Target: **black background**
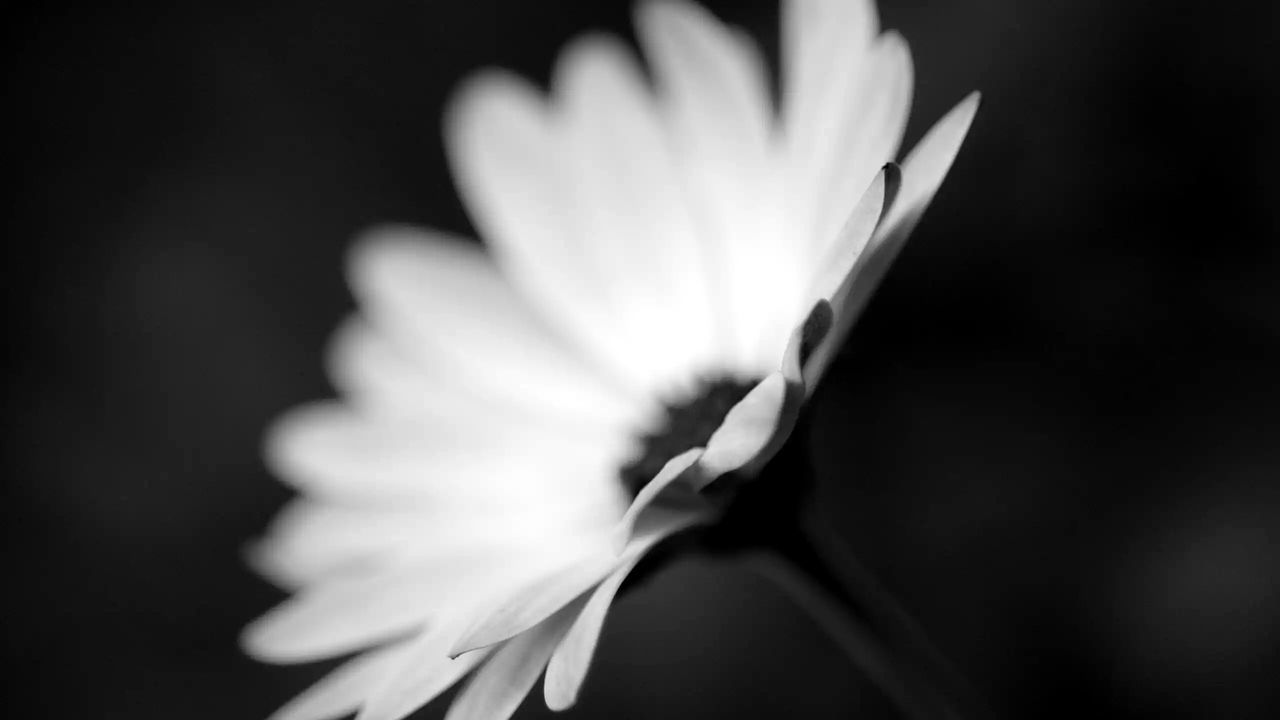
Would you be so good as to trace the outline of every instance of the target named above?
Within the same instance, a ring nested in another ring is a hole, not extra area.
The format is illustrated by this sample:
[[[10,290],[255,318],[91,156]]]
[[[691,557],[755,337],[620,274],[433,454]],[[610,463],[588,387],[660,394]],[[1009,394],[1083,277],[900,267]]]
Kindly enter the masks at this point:
[[[814,442],[825,498],[853,543],[1003,716],[1268,717],[1280,708],[1274,674],[1280,661],[1280,285],[1276,16],[1271,3],[883,1],[881,18],[911,42],[918,81],[908,143],[973,87],[986,101],[947,183],[858,328],[817,401]],[[264,2],[158,7],[59,6],[10,17],[7,29],[6,173],[17,177],[6,214],[5,649],[8,716],[71,718],[262,718],[324,669],[261,666],[238,653],[238,629],[281,597],[242,566],[238,552],[289,494],[260,467],[260,431],[272,416],[298,401],[328,395],[319,350],[351,302],[342,280],[343,253],[353,232],[382,219],[470,231],[443,164],[439,119],[450,88],[470,69],[497,63],[545,80],[558,46],[587,27],[628,31],[627,2]],[[880,717],[883,704],[817,630],[767,584],[710,562],[682,561],[618,604],[581,704],[567,717]],[[767,1],[711,6],[752,30],[774,54],[777,7]],[[524,716],[548,715],[536,691]]]

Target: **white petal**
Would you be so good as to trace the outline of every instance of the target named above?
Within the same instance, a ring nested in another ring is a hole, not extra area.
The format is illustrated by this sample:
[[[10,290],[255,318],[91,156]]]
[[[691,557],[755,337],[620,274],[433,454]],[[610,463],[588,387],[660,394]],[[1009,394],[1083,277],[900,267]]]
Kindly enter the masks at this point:
[[[420,506],[484,507],[531,512],[576,512],[588,517],[621,509],[625,497],[617,483],[604,482],[626,452],[624,436],[561,433],[558,428],[526,424],[505,426],[496,421],[489,427],[467,427],[444,422],[364,417],[338,403],[328,402],[299,407],[284,415],[271,430],[266,441],[267,461],[280,476],[298,488],[320,496],[386,505],[410,503]]]
[[[565,563],[564,549],[525,553],[513,550],[488,555],[459,548],[432,561],[378,573],[335,577],[299,592],[248,626],[240,639],[247,652],[269,662],[292,663],[332,656],[359,650],[406,633],[420,631],[443,610],[461,604],[469,605],[490,603]]]
[[[902,164],[903,177],[901,190],[874,242],[879,246],[892,239],[899,243],[905,240],[896,238],[898,234],[908,235],[944,180],[967,134],[981,101],[981,93],[973,92],[959,103],[932,127],[906,157]]]
[[[637,554],[623,562],[603,581],[592,591],[584,606],[551,656],[547,666],[544,688],[545,701],[551,710],[560,711],[571,707],[575,702],[592,660],[607,613],[622,583],[644,556]]]
[[[761,381],[753,390],[729,411],[724,421],[711,437],[699,462],[702,484],[709,483],[724,474],[749,466],[755,466],[766,460],[790,433],[798,412],[798,403],[794,392],[789,392],[789,385],[781,372],[774,372]]]
[[[817,275],[811,284],[806,304],[811,304],[819,299],[831,300],[847,277],[872,236],[883,215],[884,209],[890,205],[900,183],[901,174],[896,165],[889,163],[877,174],[847,218],[836,239],[819,265]]]
[[[604,426],[597,410],[587,414],[570,411],[558,412],[556,408],[539,402],[536,394],[511,393],[466,369],[442,353],[426,350],[415,353],[402,338],[399,344],[357,314],[344,322],[330,339],[326,361],[328,373],[335,386],[347,400],[368,414],[398,417],[423,417],[473,425],[483,425],[506,420],[549,423],[579,431],[592,428],[616,427],[619,432],[630,428],[628,422],[621,417],[614,423]]]
[[[469,79],[452,101],[446,117],[446,147],[457,186],[473,220],[511,280],[548,321],[578,349],[601,362],[631,392],[642,395],[647,389],[625,370],[630,366],[626,353],[636,348],[621,345],[612,333],[608,308],[599,301],[608,295],[607,279],[597,268],[592,247],[593,239],[582,228],[573,171],[571,146],[564,119],[550,109],[539,93],[518,77],[490,71]]]
[[[655,507],[642,515],[629,542],[620,555],[606,543],[555,573],[546,574],[505,597],[502,602],[478,614],[476,621],[462,633],[449,654],[456,655],[494,644],[515,636],[540,622],[604,579],[626,560],[643,554],[664,538],[704,519],[703,512]]]
[[[850,87],[861,69],[860,60],[880,28],[874,0],[786,0],[783,4],[781,61],[783,73],[783,115],[785,123],[801,137],[813,137],[815,126],[841,104],[836,99],[841,90]]]
[[[786,372],[794,382],[798,377],[805,386],[806,395],[811,394],[828,365],[835,356],[843,339],[829,332],[836,320],[849,291],[848,284],[854,276],[854,269],[867,251],[869,242],[896,195],[901,182],[901,173],[896,165],[889,163],[879,173],[850,215],[829,252],[807,294],[807,302],[811,304],[821,299],[833,304],[828,306],[833,316],[824,332],[824,341],[810,347],[802,371],[793,367]],[[784,363],[800,360],[788,354]]]
[[[589,667],[608,608],[626,577],[649,550],[665,537],[704,520],[705,516],[698,512],[673,511],[665,508],[650,508],[645,513],[634,541],[626,547],[613,571],[591,592],[585,604],[553,655],[548,666],[545,687],[545,695],[548,706],[553,710],[562,710],[573,704]]]
[[[551,553],[555,548],[572,546],[609,528],[615,512],[603,517],[585,510],[577,515],[565,508],[532,513],[523,508],[503,511],[477,503],[473,506],[443,503],[426,508],[397,506],[371,507],[303,498],[295,500],[276,517],[266,537],[250,547],[250,563],[260,572],[289,589],[341,575],[389,571],[444,560],[459,553],[472,557],[504,557],[542,547]]]
[[[335,386],[351,401],[373,412],[387,411],[396,414],[440,413],[442,407],[453,412],[480,412],[494,405],[492,399],[484,397],[484,388],[468,386],[465,372],[459,373],[435,353],[423,358],[414,358],[357,315],[348,318],[330,338],[326,359],[328,374]],[[515,413],[518,407],[509,407]]]
[[[814,304],[805,318],[793,331],[789,339],[782,366],[780,371],[786,379],[789,386],[800,386],[808,388],[809,380],[802,372],[814,350],[820,347],[830,331],[834,321],[834,313],[829,302],[825,299],[819,299]]]
[[[654,478],[642,487],[613,531],[613,543],[620,553],[631,540],[635,526],[642,513],[673,483],[682,478],[688,479],[691,467],[697,472],[696,463],[702,456],[703,448],[692,448],[669,460]]]
[[[901,186],[896,198],[869,244],[843,282],[832,303],[835,314],[835,321],[826,341],[812,354],[804,373],[811,393],[843,343],[854,323],[941,184],[968,131],[980,100],[979,93],[972,93],[934,125],[903,162]]]
[[[650,391],[660,392],[688,376],[691,369],[722,364],[716,354],[707,265],[684,198],[673,149],[658,116],[652,96],[629,50],[616,37],[588,36],[572,43],[562,54],[553,83],[566,123],[567,155],[579,231],[592,240],[583,247],[599,277],[602,294],[580,300],[604,305],[611,321],[598,331],[610,338],[618,368]]]
[[[863,109],[862,92],[872,78],[870,49],[879,27],[873,0],[791,0],[783,4],[781,61],[783,73],[782,92],[782,113],[787,151],[790,160],[788,190],[792,193],[791,231],[799,235],[798,246],[820,250],[825,239],[815,223],[826,189],[824,185],[836,165],[848,166],[855,159],[836,152],[843,132],[865,132],[865,128],[854,126],[858,112]],[[873,173],[880,163],[865,169]]]
[[[695,215],[697,232],[719,272],[714,287],[720,299],[716,314],[726,323],[727,339],[738,362],[737,371],[761,372],[757,351],[762,328],[773,310],[769,300],[775,285],[765,281],[779,275],[780,268],[794,261],[779,238],[770,146],[771,110],[766,83],[748,47],[700,6],[684,2],[647,2],[637,6],[637,32],[666,107],[675,150],[682,163],[686,185],[683,191]]]
[[[798,414],[802,388],[792,385],[780,370],[770,374],[729,410],[721,424],[708,440],[706,448],[693,448],[669,460],[655,478],[643,487],[613,531],[613,545],[621,548],[632,534],[632,528],[665,490],[681,479],[685,487],[697,492],[722,475],[750,466],[753,468],[769,458],[789,434]]]
[[[851,98],[849,106],[840,110],[824,151],[824,162],[816,168],[814,193],[816,220],[814,229],[817,249],[821,252],[830,246],[847,217],[853,198],[863,191],[879,169],[895,157],[905,129],[912,98],[913,76],[911,57],[905,41],[897,32],[889,31],[876,40],[867,59],[861,82]]]
[[[607,422],[626,422],[634,416],[635,400],[584,363],[563,340],[559,340],[499,273],[496,264],[477,245],[407,228],[390,227],[368,232],[356,245],[350,262],[351,284],[374,325],[398,339],[418,357],[449,362],[457,373],[498,392],[515,394],[559,412],[595,418]]]
[[[371,578],[336,580],[299,592],[248,626],[242,634],[241,643],[249,654],[269,662],[292,663],[328,657],[362,649],[423,627],[430,615],[445,599],[437,588],[441,581],[437,569],[415,573],[398,573]]]
[[[402,642],[365,653],[345,663],[271,715],[270,720],[336,720],[347,716],[357,709],[373,689],[406,660],[410,643]]]
[[[609,553],[599,552],[582,557],[559,571],[537,579],[503,599],[499,605],[478,615],[477,621],[464,631],[449,650],[449,655],[455,656],[504,641],[528,629],[560,609],[608,574],[616,563],[616,559]]]
[[[387,676],[366,701],[356,720],[401,720],[442,693],[488,657],[490,652],[483,650],[455,658],[448,658],[447,651],[455,636],[447,627],[440,631],[425,633],[410,645],[398,672]]]
[[[328,575],[365,569],[373,562],[385,562],[388,556],[393,558],[404,548],[414,548],[424,519],[420,513],[405,509],[369,510],[348,505],[319,502],[303,497],[295,499],[276,515],[265,538],[255,543],[250,550],[250,562],[259,572],[289,587],[296,587]]]
[[[455,699],[446,716],[446,720],[506,720],[515,712],[542,672],[551,654],[580,610],[583,600],[577,600],[529,630],[512,639],[494,652],[490,660],[476,672],[469,683]]]

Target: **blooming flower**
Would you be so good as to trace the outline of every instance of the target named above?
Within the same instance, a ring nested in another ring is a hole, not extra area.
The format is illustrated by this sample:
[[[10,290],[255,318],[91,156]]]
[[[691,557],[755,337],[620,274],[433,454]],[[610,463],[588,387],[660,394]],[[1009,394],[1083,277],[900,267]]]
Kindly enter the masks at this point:
[[[761,55],[745,36],[687,2],[645,2],[637,10],[638,37],[653,74],[652,88],[626,46],[609,36],[580,38],[560,56],[549,98],[513,76],[491,71],[469,81],[449,108],[446,143],[457,184],[488,249],[432,231],[384,227],[356,244],[350,278],[362,311],[337,332],[329,357],[331,374],[344,399],[299,408],[278,421],[266,443],[271,464],[300,493],[253,551],[256,566],[295,595],[245,630],[249,652],[268,661],[292,662],[359,653],[277,714],[292,720],[334,718],[359,709],[360,720],[400,719],[469,674],[449,718],[492,718],[510,715],[545,670],[545,700],[555,710],[574,704],[609,607],[628,574],[651,548],[676,532],[716,521],[721,507],[703,491],[726,474],[749,479],[777,451],[864,303],[939,186],[977,110],[976,94],[943,117],[899,166],[893,165],[913,93],[907,44],[894,32],[880,34],[873,3],[844,0],[786,0],[783,15],[781,99],[775,109]]]

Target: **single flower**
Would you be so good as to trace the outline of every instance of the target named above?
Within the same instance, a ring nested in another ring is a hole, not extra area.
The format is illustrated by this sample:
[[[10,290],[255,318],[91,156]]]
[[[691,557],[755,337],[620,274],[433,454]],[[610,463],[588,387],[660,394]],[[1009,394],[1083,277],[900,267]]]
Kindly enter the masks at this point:
[[[934,126],[900,165],[894,164],[913,92],[911,57],[900,35],[880,32],[873,3],[845,0],[788,0],[783,6],[781,99],[775,108],[761,54],[746,36],[689,2],[647,2],[636,10],[637,35],[652,72],[652,87],[625,44],[611,37],[583,37],[562,52],[548,97],[514,76],[492,71],[469,80],[448,111],[446,144],[457,184],[488,249],[438,232],[384,227],[356,243],[349,276],[362,311],[338,330],[328,367],[343,399],[299,408],[278,421],[266,442],[270,463],[299,493],[252,552],[257,568],[295,594],[245,631],[245,648],[260,659],[285,663],[357,654],[277,714],[291,720],[334,718],[358,710],[360,720],[397,720],[469,675],[448,718],[502,718],[512,713],[545,670],[544,699],[555,710],[575,703],[609,607],[630,571],[656,544],[686,529],[719,522],[731,484],[748,483],[781,446],[857,315],[942,181],[969,127],[979,99],[972,94]]]

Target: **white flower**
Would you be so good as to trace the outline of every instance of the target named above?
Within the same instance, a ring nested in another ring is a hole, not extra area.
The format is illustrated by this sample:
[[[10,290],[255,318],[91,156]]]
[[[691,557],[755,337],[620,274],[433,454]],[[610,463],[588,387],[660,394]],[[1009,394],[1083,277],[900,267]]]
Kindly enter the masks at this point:
[[[491,71],[469,81],[449,110],[447,145],[458,186],[489,251],[434,231],[383,228],[357,243],[350,277],[362,311],[336,334],[329,369],[344,399],[298,409],[277,423],[266,444],[273,467],[302,494],[282,513],[254,554],[260,570],[297,594],[245,630],[245,647],[259,658],[286,663],[361,653],[281,710],[277,717],[304,720],[338,717],[358,709],[362,720],[400,719],[470,673],[471,679],[452,704],[449,718],[501,718],[511,714],[545,669],[545,701],[557,710],[575,702],[607,610],[627,574],[652,546],[679,530],[715,520],[717,509],[696,492],[725,472],[750,477],[777,449],[863,304],[943,179],[976,111],[977,95],[968,97],[936,125],[898,167],[894,165],[912,94],[912,65],[904,40],[892,32],[880,34],[873,4],[847,0],[784,1],[781,108],[773,108],[761,54],[743,34],[684,2],[646,3],[637,10],[638,35],[655,79],[651,89],[627,47],[611,37],[581,38],[561,55],[549,99],[513,76]]]

